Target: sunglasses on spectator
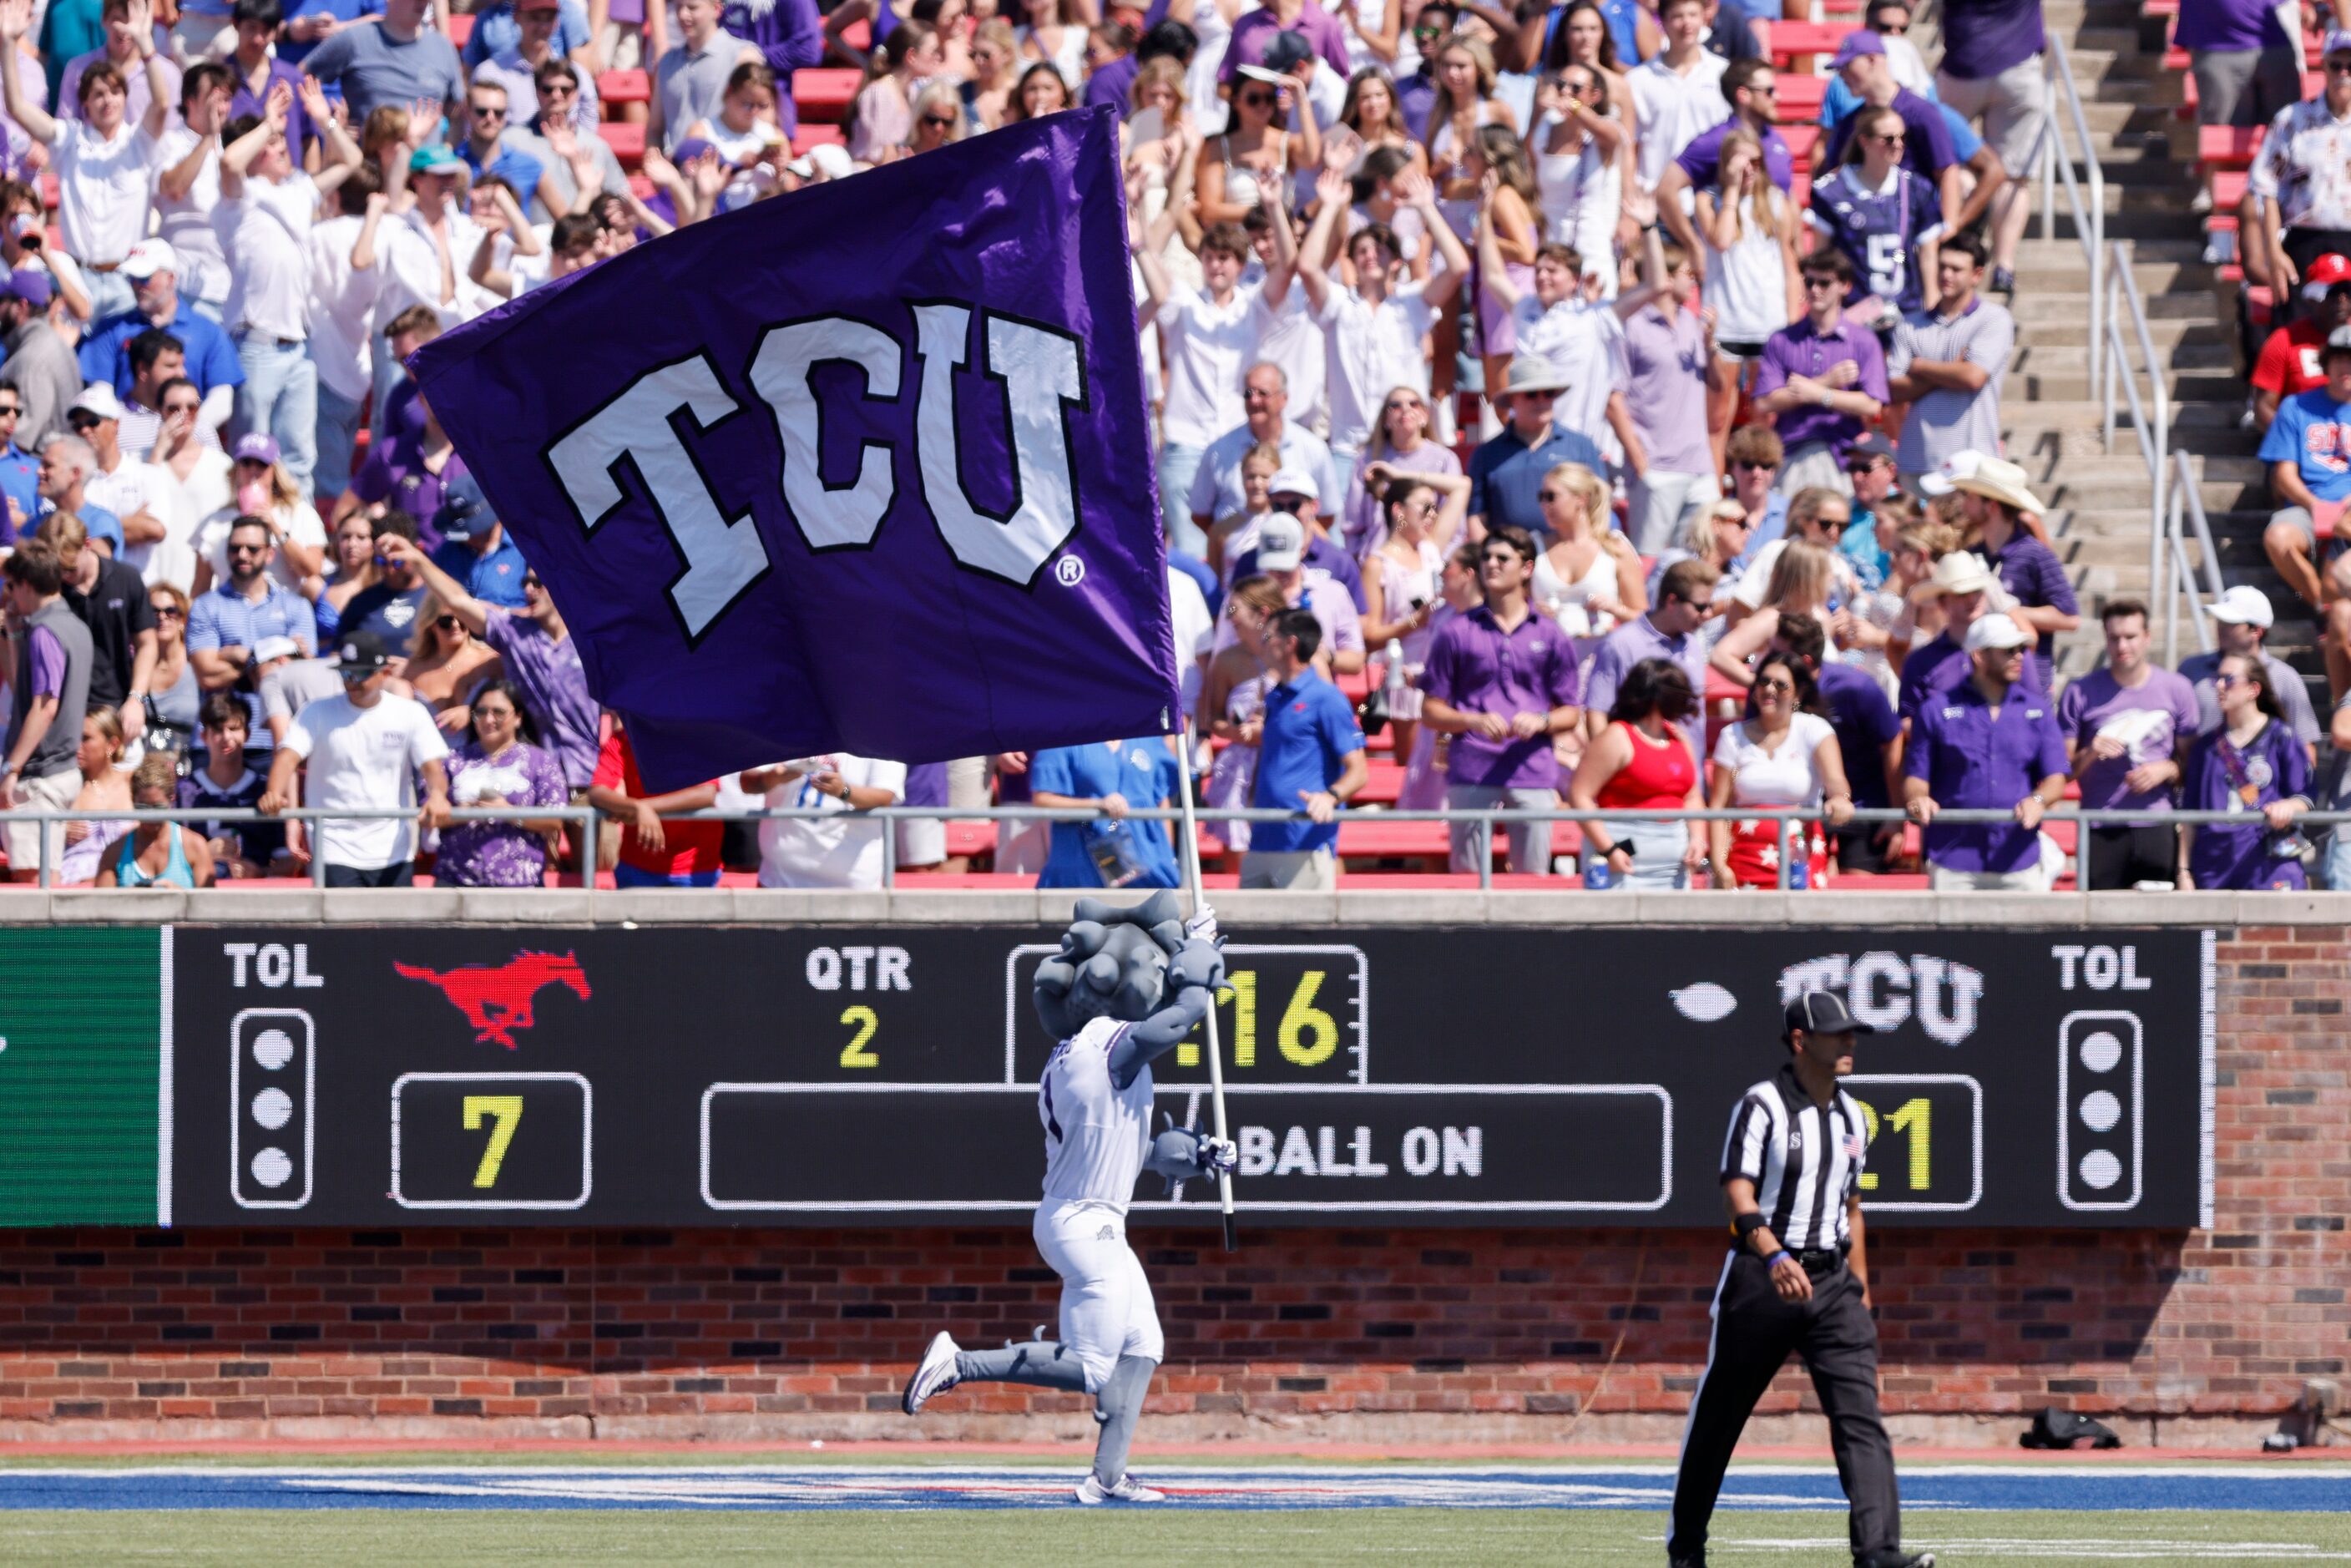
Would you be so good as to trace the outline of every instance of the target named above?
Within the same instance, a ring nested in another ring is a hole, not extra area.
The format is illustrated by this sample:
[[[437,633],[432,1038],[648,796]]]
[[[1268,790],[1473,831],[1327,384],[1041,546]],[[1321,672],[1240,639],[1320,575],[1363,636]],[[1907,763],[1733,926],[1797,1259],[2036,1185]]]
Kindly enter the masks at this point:
[[[447,613],[437,617],[434,622],[434,628],[444,631],[456,630],[460,624],[459,619],[455,613]]]
[[[1865,138],[1883,145],[1904,145],[1907,139],[1905,133],[1899,131],[1891,133],[1874,133]]]
[[[471,106],[471,113],[475,119],[499,119],[507,116],[507,109],[502,106],[476,105]]]
[[[1756,684],[1757,692],[1773,692],[1791,695],[1794,689],[1793,683],[1784,678],[1761,679]]]
[[[1841,280],[1834,275],[1805,275],[1802,281],[1806,288],[1834,288],[1842,289],[1844,286]]]
[[[85,411],[75,411],[68,414],[68,423],[73,429],[81,430],[93,428],[98,424],[105,422],[99,416]]]
[[[1738,469],[1751,472],[1771,472],[1777,465],[1771,463],[1753,460],[1738,460],[1734,465]]]
[[[0,417],[14,417],[21,415],[23,411],[21,405],[14,403],[0,404]]]
[[[2325,71],[2329,74],[2351,74],[2351,61],[2340,61],[2330,58],[2325,62]]]
[[[2216,674],[2212,678],[2215,687],[2219,689],[2228,689],[2241,684],[2251,684],[2251,677],[2227,674]]]
[[[578,90],[576,84],[560,81],[553,81],[540,87],[538,89],[541,99],[547,99],[575,96]]]
[[[167,602],[151,605],[153,614],[160,619],[164,618],[183,619],[185,612],[175,604]]]
[[[925,116],[922,121],[924,126],[943,131],[952,130],[956,121],[951,117]]]
[[[1238,101],[1243,107],[1272,107],[1276,101],[1275,94],[1269,92],[1249,92],[1241,95]]]
[[[199,402],[174,401],[162,405],[161,412],[166,414],[193,414],[198,412],[201,405]]]
[[[1479,559],[1483,564],[1514,564],[1521,559],[1515,550],[1502,549],[1484,552]]]
[[[266,553],[270,547],[266,544],[242,543],[231,542],[225,547],[227,554],[235,555]]]

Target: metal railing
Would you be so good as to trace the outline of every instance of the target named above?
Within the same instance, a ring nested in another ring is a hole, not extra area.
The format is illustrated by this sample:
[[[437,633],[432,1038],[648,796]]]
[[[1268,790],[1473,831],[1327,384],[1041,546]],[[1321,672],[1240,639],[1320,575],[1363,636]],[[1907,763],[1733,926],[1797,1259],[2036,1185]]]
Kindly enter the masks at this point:
[[[2185,598],[2199,652],[2210,652],[2213,641],[2198,593],[2197,572],[2187,549],[2191,533],[2200,557],[2205,591],[2216,601],[2223,591],[2219,556],[2201,500],[2199,485],[2187,453],[2174,452],[2168,507],[2151,563],[2150,606],[2164,620],[2165,664],[2176,666],[2179,661],[2180,599]]]
[[[2127,240],[2112,244],[2104,326],[2105,339],[2095,357],[2104,362],[2105,445],[2109,454],[2115,451],[2118,410],[2126,405],[2137,443],[2147,470],[2149,484],[2149,592],[2157,591],[2162,577],[2164,540],[2168,520],[2170,401],[2163,367],[2158,360],[2133,267],[2133,246]],[[2138,374],[2129,363],[2129,341],[2123,331],[2126,318],[2141,357],[2147,387],[2143,397]]]
[[[1470,824],[1476,829],[1470,851],[1481,889],[1491,889],[1496,831],[1516,823],[1770,822],[1777,825],[1779,888],[1787,889],[1791,843],[1802,827],[1823,822],[1817,808],[1757,807],[1578,810],[1563,804],[1554,808],[1363,809],[1340,811],[1335,822]],[[886,825],[906,821],[1080,823],[1108,820],[1100,810],[1082,808],[924,806],[879,808],[854,812],[810,808],[715,808],[663,816],[665,821],[866,821]],[[254,809],[193,809],[11,810],[5,819],[18,823],[62,824],[71,821],[175,822],[184,825],[415,820],[415,809],[292,809],[273,817]],[[595,824],[604,814],[585,805],[455,808],[449,821],[563,821],[572,830],[583,886],[594,887]],[[2064,821],[2087,829],[2143,823],[2155,817],[2171,825],[2252,826],[2245,812],[2073,808],[2069,805],[2047,811],[2042,824]],[[1303,822],[1306,812],[1203,805],[1196,812],[1203,821]],[[2012,811],[1950,808],[1937,810],[1934,821],[1941,825],[1993,825],[2015,822]],[[1855,810],[1845,827],[1904,824],[1911,820],[1901,808],[1863,808]],[[883,886],[895,887],[898,870],[894,832],[880,832]],[[2312,810],[2298,817],[2297,825],[2319,831],[2351,821],[2351,811]],[[1137,807],[1123,814],[1131,821],[1181,821],[1177,809]],[[40,835],[39,887],[54,885],[46,830]],[[315,885],[324,886],[327,862],[312,844],[308,872]],[[1395,851],[1385,858],[1414,858],[1415,852]]]
[[[2041,178],[2040,236],[2044,242],[2055,238],[2055,200],[2061,184],[2089,270],[2090,319],[2088,326],[2090,395],[2099,397],[2103,376],[2102,329],[2106,303],[2102,282],[2105,263],[2104,174],[2095,152],[2068,54],[2061,38],[2053,33],[2045,39],[2043,120],[2035,157]],[[2071,123],[2077,151],[2070,153],[2064,144],[2064,125]],[[2084,172],[2078,178],[2074,171],[2076,155]]]

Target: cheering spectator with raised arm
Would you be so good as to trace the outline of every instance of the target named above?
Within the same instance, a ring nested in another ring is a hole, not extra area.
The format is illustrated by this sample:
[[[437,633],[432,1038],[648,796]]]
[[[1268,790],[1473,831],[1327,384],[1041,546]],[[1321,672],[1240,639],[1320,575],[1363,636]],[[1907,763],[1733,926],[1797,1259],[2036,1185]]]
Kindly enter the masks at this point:
[[[76,88],[77,116],[57,117],[26,97],[16,69],[0,70],[0,106],[34,141],[48,148],[59,185],[59,223],[66,248],[85,274],[94,312],[102,316],[126,309],[132,302],[130,280],[120,276],[120,266],[145,234],[150,172],[175,96],[172,74],[155,48],[151,0],[125,0],[125,36],[139,63],[148,99],[142,116],[129,115],[129,85],[122,69],[104,57],[86,68]],[[31,26],[31,0],[0,0],[0,44],[13,59]]]
[[[1298,257],[1298,281],[1327,339],[1327,392],[1332,458],[1352,473],[1359,451],[1371,440],[1383,399],[1399,385],[1426,395],[1429,386],[1428,365],[1419,348],[1437,315],[1448,306],[1469,270],[1468,255],[1438,213],[1433,186],[1426,176],[1408,170],[1397,179],[1399,191],[1446,261],[1446,269],[1424,282],[1410,278],[1395,230],[1376,223],[1358,230],[1346,241],[1346,253],[1356,284],[1347,288],[1330,269],[1334,241],[1349,212],[1350,181],[1337,171],[1325,170],[1316,188],[1321,205]]]
[[[1198,558],[1206,555],[1207,532],[1221,515],[1212,507],[1197,517],[1189,501],[1208,447],[1243,417],[1242,379],[1257,339],[1252,309],[1263,284],[1243,284],[1240,277],[1251,256],[1248,237],[1237,224],[1210,225],[1199,248],[1200,286],[1179,288],[1168,272],[1156,246],[1142,242],[1138,219],[1133,256],[1144,281],[1145,300],[1139,316],[1141,329],[1158,328],[1166,378],[1158,470],[1162,504],[1171,544]]]

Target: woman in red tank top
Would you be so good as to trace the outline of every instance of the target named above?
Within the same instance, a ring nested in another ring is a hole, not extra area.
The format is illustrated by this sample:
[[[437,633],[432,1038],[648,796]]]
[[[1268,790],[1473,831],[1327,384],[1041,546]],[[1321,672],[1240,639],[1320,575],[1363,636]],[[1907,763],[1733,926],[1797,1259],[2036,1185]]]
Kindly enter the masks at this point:
[[[1697,708],[1686,672],[1668,659],[1652,658],[1637,663],[1624,677],[1605,730],[1587,749],[1569,789],[1570,806],[1576,809],[1698,809],[1703,805],[1698,760],[1681,725]],[[1604,862],[1608,887],[1685,888],[1705,856],[1704,823],[1694,821],[1586,821],[1583,830],[1586,870]]]

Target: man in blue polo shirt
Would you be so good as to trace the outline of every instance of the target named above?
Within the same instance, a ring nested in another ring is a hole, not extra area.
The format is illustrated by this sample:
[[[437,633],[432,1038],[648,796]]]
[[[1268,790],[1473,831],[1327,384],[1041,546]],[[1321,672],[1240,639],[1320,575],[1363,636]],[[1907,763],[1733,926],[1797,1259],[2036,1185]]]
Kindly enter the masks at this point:
[[[1561,463],[1573,461],[1604,474],[1604,459],[1591,435],[1557,425],[1552,416],[1558,394],[1569,385],[1563,374],[1545,360],[1522,354],[1512,361],[1506,382],[1508,427],[1473,451],[1468,471],[1471,486],[1468,507],[1471,521],[1489,533],[1501,527],[1517,528],[1537,536],[1548,532],[1537,496],[1544,475]]]
[[[134,244],[119,270],[133,286],[134,308],[94,325],[77,350],[82,371],[87,381],[110,384],[120,398],[131,395],[135,380],[127,348],[131,340],[152,328],[162,329],[180,342],[184,351],[184,374],[206,398],[201,419],[208,428],[217,429],[234,409],[234,389],[244,382],[244,371],[234,343],[217,322],[198,313],[178,292],[178,259],[171,246],[158,237]]]
[[[1291,608],[1269,620],[1263,640],[1277,684],[1264,694],[1259,752],[1249,803],[1253,809],[1304,810],[1307,821],[1254,822],[1241,870],[1242,887],[1327,891],[1336,886],[1336,811],[1368,781],[1364,738],[1348,699],[1312,667],[1322,632],[1311,611]]]
[[[528,570],[522,554],[490,507],[476,478],[468,472],[451,482],[434,520],[444,542],[430,555],[433,564],[459,582],[475,600],[517,612],[529,608],[522,588]]]
[[[1923,827],[1931,885],[1936,891],[2046,891],[2050,883],[2042,864],[2039,826],[2048,810],[2063,799],[2070,767],[2053,702],[2022,685],[2031,634],[2004,613],[1992,613],[1970,625],[1964,645],[1972,668],[1970,680],[1918,709],[1905,764],[1904,803],[1910,819]],[[1934,825],[1943,809],[2001,810],[2013,814],[2013,823]]]

